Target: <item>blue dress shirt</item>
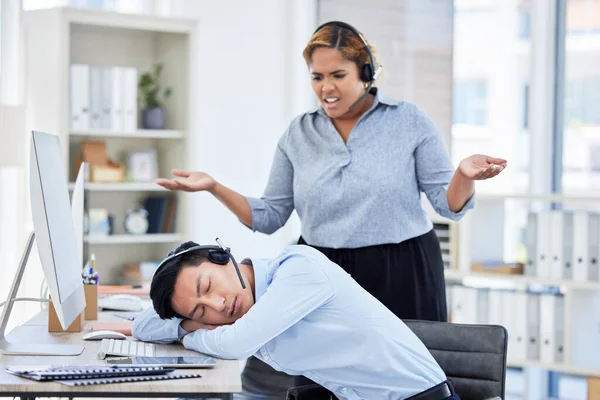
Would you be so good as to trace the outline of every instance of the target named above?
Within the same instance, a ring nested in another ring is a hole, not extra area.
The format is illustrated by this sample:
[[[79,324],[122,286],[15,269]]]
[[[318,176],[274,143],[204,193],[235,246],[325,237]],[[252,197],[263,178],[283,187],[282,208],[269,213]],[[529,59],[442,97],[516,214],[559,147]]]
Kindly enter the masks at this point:
[[[276,369],[291,375],[304,375],[328,389],[341,399],[403,399],[424,391],[445,380],[445,374],[422,343],[403,322],[360,286],[341,268],[327,259],[324,255],[311,247],[296,245],[287,248],[276,258],[269,260],[252,259],[255,277],[255,303],[246,314],[231,325],[219,327],[213,330],[198,330],[182,337],[185,348],[227,359],[243,359],[254,355]],[[179,340],[180,319],[161,320],[152,308],[136,318],[133,324],[133,336],[140,340],[167,343]]]
[[[346,144],[321,106],[294,119],[278,142],[267,186],[261,198],[246,197],[252,212],[252,230],[270,234],[281,228],[295,208],[301,221],[301,235],[311,245],[333,248],[355,248],[383,244],[395,244],[424,234],[432,229],[432,224],[422,207],[421,192],[425,193],[437,214],[457,221],[473,206],[474,198],[470,199],[459,213],[450,210],[447,199],[447,188],[454,174],[454,168],[436,127],[432,120],[413,104],[382,97],[377,92],[373,105],[359,120],[352,130]]]

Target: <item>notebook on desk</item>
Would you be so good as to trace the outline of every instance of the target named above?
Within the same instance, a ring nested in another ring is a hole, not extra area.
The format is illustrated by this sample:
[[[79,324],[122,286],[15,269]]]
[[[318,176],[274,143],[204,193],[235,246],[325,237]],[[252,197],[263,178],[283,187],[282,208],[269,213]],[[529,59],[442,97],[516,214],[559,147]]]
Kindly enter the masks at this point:
[[[5,369],[8,373],[25,378],[41,381],[70,380],[73,379],[100,379],[122,377],[132,377],[144,375],[155,375],[166,374],[175,370],[171,368],[158,367],[114,366],[99,365],[47,366],[23,366],[10,366]]]
[[[187,378],[200,378],[201,374],[195,373],[171,372],[170,373],[158,375],[131,376],[115,377],[110,378],[88,379],[60,380],[56,381],[59,383],[70,386],[84,386],[102,384],[129,382],[154,381],[159,380],[184,379]]]

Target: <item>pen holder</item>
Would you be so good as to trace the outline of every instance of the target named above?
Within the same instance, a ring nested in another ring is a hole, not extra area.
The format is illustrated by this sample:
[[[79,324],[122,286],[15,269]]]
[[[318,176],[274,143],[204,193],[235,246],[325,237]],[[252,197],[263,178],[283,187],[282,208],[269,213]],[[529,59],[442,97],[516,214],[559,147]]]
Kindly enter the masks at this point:
[[[62,329],[61,325],[52,302],[50,301],[48,311],[48,332],[80,332],[83,330],[84,320],[83,322],[84,312],[80,313],[66,330]]]
[[[86,302],[86,306],[84,310],[84,316],[85,320],[98,320],[98,285],[85,284],[84,287],[85,298]]]

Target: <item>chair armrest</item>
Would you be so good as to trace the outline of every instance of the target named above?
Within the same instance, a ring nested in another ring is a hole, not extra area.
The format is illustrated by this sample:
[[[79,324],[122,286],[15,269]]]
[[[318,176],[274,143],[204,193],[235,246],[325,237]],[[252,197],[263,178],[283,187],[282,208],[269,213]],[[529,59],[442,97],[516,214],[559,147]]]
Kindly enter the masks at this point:
[[[502,398],[497,396],[493,398],[487,398],[483,400],[502,400]]]
[[[292,387],[287,390],[286,400],[329,400],[333,398],[332,393],[323,387],[317,384],[310,384],[312,385],[307,385]]]

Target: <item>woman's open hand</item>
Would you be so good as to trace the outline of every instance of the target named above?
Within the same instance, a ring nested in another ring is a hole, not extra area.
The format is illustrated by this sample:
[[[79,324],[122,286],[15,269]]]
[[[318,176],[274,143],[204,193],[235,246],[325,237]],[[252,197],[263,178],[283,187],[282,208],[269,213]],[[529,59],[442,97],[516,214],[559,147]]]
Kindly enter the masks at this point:
[[[499,174],[507,165],[507,161],[503,159],[490,157],[485,155],[476,154],[462,160],[458,168],[464,177],[474,180],[483,180],[491,178]]]
[[[217,181],[209,175],[203,172],[197,171],[194,172],[175,169],[171,173],[176,177],[169,179],[161,178],[156,180],[157,184],[169,190],[176,190],[189,192],[206,191],[210,191],[215,188]]]

